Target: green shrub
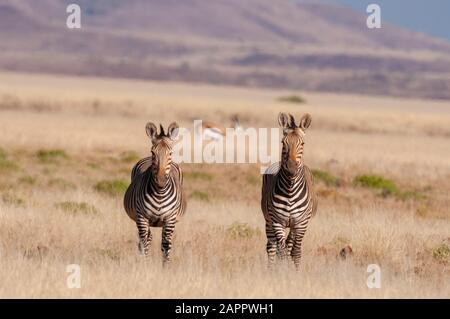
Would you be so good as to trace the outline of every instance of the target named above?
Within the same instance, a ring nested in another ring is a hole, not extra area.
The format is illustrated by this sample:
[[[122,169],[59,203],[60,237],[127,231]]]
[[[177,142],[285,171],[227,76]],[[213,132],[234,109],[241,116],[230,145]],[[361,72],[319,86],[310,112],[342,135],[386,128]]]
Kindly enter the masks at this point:
[[[392,195],[400,195],[400,190],[394,182],[390,180],[377,175],[360,175],[355,178],[354,183],[359,186],[379,190],[381,190],[383,196]]]
[[[94,187],[98,192],[106,194],[112,196],[116,196],[123,195],[126,191],[129,185],[129,183],[123,180],[119,180],[115,179],[117,180],[102,181],[98,182]]]
[[[2,195],[2,201],[7,205],[19,207],[24,207],[25,205],[25,200],[13,194],[7,193],[6,193]]]
[[[192,172],[187,172],[183,173],[184,178],[188,180],[199,180],[212,181],[214,177],[212,176],[214,175],[204,172],[194,171]]]
[[[93,169],[99,169],[101,167],[100,164],[92,162],[88,162],[90,163],[87,163],[87,166]]]
[[[381,195],[386,196],[394,196],[399,199],[404,200],[412,199],[417,200],[421,200],[426,199],[425,195],[419,192],[415,191],[402,191],[392,180],[386,179],[380,176],[376,175],[361,175],[356,177],[354,181],[355,185],[375,189],[381,191]]]
[[[120,253],[118,250],[109,248],[95,248],[97,249],[92,249],[91,252],[92,253],[99,256],[110,259],[114,261],[119,261],[120,259]]]
[[[246,177],[248,183],[252,185],[260,185],[261,182],[262,184],[262,179],[261,175],[248,175],[247,178]]]
[[[99,212],[96,207],[87,203],[83,202],[78,202],[66,201],[64,202],[57,203],[56,202],[55,207],[66,212],[74,214],[80,213],[87,214],[98,214]]]
[[[17,168],[18,168],[16,164],[8,160],[1,160],[0,158],[0,170],[6,172],[6,171],[10,171],[17,170]]]
[[[446,244],[442,244],[432,250],[433,257],[437,260],[441,262],[446,262],[450,257],[450,249]]]
[[[18,179],[18,181],[19,183],[31,185],[35,185],[37,181],[35,177],[29,176],[23,176]]]
[[[398,194],[398,197],[404,200],[412,199],[417,200],[423,200],[427,198],[427,196],[419,192],[415,191],[406,191],[404,192],[400,192],[402,193]]]
[[[65,180],[61,178],[53,178],[55,179],[50,179],[48,182],[48,186],[50,187],[54,187],[63,190],[71,190],[76,189],[76,185],[73,183]]]
[[[17,165],[9,160],[8,159],[7,152],[0,148],[0,171],[8,171],[15,170],[18,168]]]
[[[119,157],[121,162],[128,163],[137,163],[140,159],[140,158],[139,154],[133,151],[129,151],[121,153]]]
[[[209,196],[206,192],[198,191],[194,191],[191,195],[190,197],[194,199],[196,199],[202,201],[209,202]]]
[[[52,163],[57,161],[61,159],[68,159],[69,157],[64,150],[56,149],[52,150],[39,150],[36,155],[37,155],[38,159],[43,163]]]
[[[323,182],[327,185],[330,186],[337,186],[337,178],[332,175],[329,173],[328,172],[317,169],[313,169],[312,172],[314,178]]]
[[[231,225],[227,227],[226,232],[230,237],[235,238],[246,238],[248,239],[261,235],[261,231],[259,229],[255,228],[252,227],[245,223],[240,223],[236,222]]]
[[[415,214],[416,217],[423,218],[446,219],[448,218],[448,214],[446,210],[433,207],[428,203],[424,202],[426,203],[421,203],[416,209]]]
[[[301,104],[306,103],[306,100],[303,98],[299,96],[295,95],[292,95],[288,96],[284,96],[279,98],[278,100],[282,102],[298,104]]]

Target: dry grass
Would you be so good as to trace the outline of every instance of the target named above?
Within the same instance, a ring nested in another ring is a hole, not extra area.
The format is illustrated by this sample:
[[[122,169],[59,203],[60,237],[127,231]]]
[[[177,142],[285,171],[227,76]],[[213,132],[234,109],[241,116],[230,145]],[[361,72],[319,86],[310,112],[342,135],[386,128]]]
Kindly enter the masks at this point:
[[[42,77],[0,73],[0,96],[13,96],[20,100],[20,108],[4,107],[0,112],[0,143],[1,147],[0,180],[0,297],[194,297],[267,297],[296,298],[301,297],[450,298],[450,216],[449,207],[450,154],[449,139],[450,105],[443,102],[367,98],[299,93],[308,102],[300,105],[282,103],[277,99],[297,92],[263,91],[127,81]],[[314,119],[306,144],[306,162],[316,170],[320,207],[305,237],[302,270],[297,274],[290,266],[282,265],[271,273],[266,268],[264,222],[259,208],[260,180],[258,165],[182,164],[188,198],[188,211],[176,229],[173,263],[168,269],[162,268],[160,248],[160,229],[152,229],[155,235],[150,260],[144,260],[138,255],[136,227],[123,211],[121,193],[135,159],[147,154],[149,145],[143,127],[149,119],[167,125],[172,119],[189,128],[193,118],[220,120],[227,124],[232,113],[239,112],[243,126],[276,126],[276,114],[282,110],[298,114],[309,111]],[[378,175],[393,182],[399,193],[421,194],[404,198],[355,184],[358,175]],[[81,264],[82,289],[67,289],[66,265]],[[367,289],[367,265],[376,263],[382,268],[382,289]],[[353,247],[353,255],[345,260],[339,258],[339,252],[347,243]],[[45,101],[38,109],[32,101]]]

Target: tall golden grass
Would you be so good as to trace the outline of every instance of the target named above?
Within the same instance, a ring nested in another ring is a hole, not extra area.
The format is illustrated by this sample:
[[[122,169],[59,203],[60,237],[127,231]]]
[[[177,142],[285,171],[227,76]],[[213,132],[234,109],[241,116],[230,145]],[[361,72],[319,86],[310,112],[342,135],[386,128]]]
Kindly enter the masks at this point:
[[[449,210],[450,162],[450,103],[442,102],[205,86],[82,78],[57,77],[2,73],[0,77],[0,241],[0,297],[60,297],[231,298],[367,297],[372,298],[450,298],[450,214]],[[301,270],[297,273],[290,264],[281,264],[273,271],[268,271],[265,250],[264,220],[259,207],[261,180],[259,165],[180,164],[185,173],[185,187],[189,198],[187,213],[176,227],[172,265],[163,269],[160,248],[160,228],[152,229],[154,237],[150,259],[145,260],[138,255],[136,227],[122,209],[122,194],[134,162],[149,153],[149,144],[143,127],[150,120],[168,125],[173,119],[190,128],[194,119],[208,119],[228,124],[230,115],[238,112],[245,127],[276,127],[276,116],[281,110],[299,116],[307,111],[313,115],[313,124],[306,138],[306,163],[317,172],[316,185],[319,196],[319,209],[305,236]],[[394,183],[398,192],[390,194],[354,182],[361,175],[374,175]],[[68,264],[79,264],[81,268],[81,289],[69,289],[66,284]],[[369,263],[381,266],[381,289],[369,289],[366,284]],[[303,104],[282,103],[278,97],[297,93],[307,101]],[[340,250],[350,244],[354,254],[340,258]]]

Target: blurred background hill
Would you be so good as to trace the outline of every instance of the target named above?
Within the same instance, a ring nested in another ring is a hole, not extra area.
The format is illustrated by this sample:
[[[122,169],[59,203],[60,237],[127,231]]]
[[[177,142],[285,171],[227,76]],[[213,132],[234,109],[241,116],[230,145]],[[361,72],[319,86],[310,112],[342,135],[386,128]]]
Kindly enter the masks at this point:
[[[295,89],[302,90],[355,93],[423,98],[450,99],[450,41],[392,25],[383,21],[382,29],[367,29],[366,16],[347,7],[331,3],[301,3],[285,0],[231,0],[223,1],[183,0],[123,0],[76,0],[82,9],[82,29],[70,30],[66,28],[66,6],[73,1],[63,0],[20,1],[0,0],[0,70],[129,78]]]

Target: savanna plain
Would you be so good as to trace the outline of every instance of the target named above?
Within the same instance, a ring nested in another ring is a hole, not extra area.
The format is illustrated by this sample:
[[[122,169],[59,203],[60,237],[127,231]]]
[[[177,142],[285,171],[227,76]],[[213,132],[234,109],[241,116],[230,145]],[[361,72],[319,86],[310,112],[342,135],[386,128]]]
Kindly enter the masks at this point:
[[[328,298],[450,298],[450,102],[316,93],[185,84],[5,73],[0,73],[0,297],[111,298]],[[317,215],[312,219],[304,240],[301,270],[296,272],[290,264],[280,263],[274,270],[268,271],[265,249],[264,219],[259,206],[261,187],[260,164],[201,164],[181,163],[188,200],[187,212],[176,226],[173,250],[173,263],[163,268],[160,248],[161,228],[155,228],[150,258],[144,259],[138,253],[136,227],[123,211],[122,198],[130,179],[131,168],[141,158],[150,154],[150,142],[145,134],[145,125],[149,120],[167,127],[173,120],[192,131],[193,119],[213,120],[228,127],[232,114],[238,114],[243,127],[277,127],[277,116],[280,111],[292,113],[297,119],[307,111],[312,115],[312,123],[306,135],[305,162],[313,171],[319,202]],[[67,267],[70,263],[81,266],[81,288],[69,289]],[[369,264],[378,264],[381,271],[381,288],[368,289],[367,283]]]

